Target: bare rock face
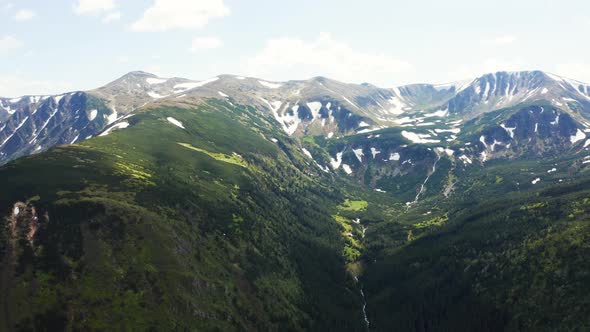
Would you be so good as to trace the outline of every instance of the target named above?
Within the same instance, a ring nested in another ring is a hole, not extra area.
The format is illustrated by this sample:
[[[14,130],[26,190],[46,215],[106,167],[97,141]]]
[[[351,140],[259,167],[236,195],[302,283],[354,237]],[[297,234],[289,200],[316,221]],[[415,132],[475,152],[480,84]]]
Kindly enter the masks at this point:
[[[47,214],[39,218],[35,206],[21,202],[14,203],[12,214],[8,217],[9,221],[8,225],[10,232],[9,232],[11,240],[15,243],[19,243],[22,247],[25,243],[32,248],[34,248],[35,242],[35,237],[41,225],[50,221]]]

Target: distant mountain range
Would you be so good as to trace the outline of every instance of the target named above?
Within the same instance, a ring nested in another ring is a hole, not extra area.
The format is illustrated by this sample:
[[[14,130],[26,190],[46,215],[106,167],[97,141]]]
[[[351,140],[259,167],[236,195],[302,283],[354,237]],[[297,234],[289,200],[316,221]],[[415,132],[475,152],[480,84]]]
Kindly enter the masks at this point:
[[[378,88],[369,84],[347,84],[321,77],[305,81],[271,82],[260,79],[224,75],[204,81],[195,81],[179,78],[164,79],[145,72],[132,72],[100,88],[85,92],[73,92],[55,96],[27,96],[12,99],[0,98],[0,164],[18,157],[44,151],[56,145],[76,143],[97,135],[118,120],[143,108],[163,103],[188,103],[204,98],[230,99],[240,104],[257,107],[268,112],[290,135],[301,136],[310,135],[339,136],[367,132],[383,128],[423,123],[427,118],[441,114],[446,119],[467,120],[489,111],[542,101],[569,114],[579,122],[586,121],[590,107],[590,85],[542,72],[541,71],[488,74],[473,80],[443,85],[416,84],[390,89]],[[441,125],[440,130],[451,130],[448,126]]]
[[[160,77],[144,72],[132,72],[96,90],[0,100],[0,213],[6,225],[0,229],[0,330],[69,330],[376,331],[524,331],[587,330],[590,254],[590,85],[539,71],[490,73],[471,80],[441,85],[416,84],[386,89],[367,84],[348,84],[322,77],[301,81],[275,82],[257,78],[223,75],[203,81]]]

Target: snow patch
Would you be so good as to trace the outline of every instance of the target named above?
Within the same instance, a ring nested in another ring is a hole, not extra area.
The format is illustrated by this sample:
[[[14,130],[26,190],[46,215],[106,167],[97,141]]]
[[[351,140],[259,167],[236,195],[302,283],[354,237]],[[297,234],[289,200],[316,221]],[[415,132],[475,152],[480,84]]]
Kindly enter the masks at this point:
[[[29,118],[27,115],[22,121],[13,132],[13,133],[6,138],[0,145],[0,147],[4,146],[18,131],[27,121]]]
[[[485,140],[485,136],[482,135],[479,140],[485,147],[487,150],[488,146],[488,145]]]
[[[312,154],[307,150],[308,149],[302,148],[302,150],[305,155],[311,159],[313,159],[313,158]]]
[[[468,157],[465,155],[463,155],[458,158],[464,162],[464,164],[472,164],[472,160]]]
[[[441,110],[428,114],[426,114],[423,116],[427,118],[432,117],[446,117],[448,114],[448,110],[444,109],[446,110]]]
[[[296,131],[301,121],[299,117],[299,105],[294,105],[290,110],[286,110],[289,106],[288,102],[285,106],[285,111],[283,115],[279,114],[279,111],[283,105],[283,103],[279,101],[275,101],[271,102],[261,97],[259,97],[271,110],[277,122],[279,122],[283,128],[283,129],[290,137]]]
[[[440,153],[446,153],[449,157],[453,156],[453,155],[455,151],[451,149],[441,147],[437,147],[436,150]]]
[[[504,124],[499,125],[507,132],[512,139],[514,138],[514,132],[516,128],[516,126],[513,128],[506,127],[506,125]]]
[[[167,117],[167,121],[174,125],[183,129],[185,129],[185,128],[181,122],[172,117]]]
[[[461,129],[459,128],[453,128],[449,129],[435,129],[434,131],[437,133],[443,133],[447,132],[457,134],[461,132]]]
[[[344,96],[342,96],[343,99],[354,107],[358,109],[360,109],[359,107],[347,98]]]
[[[430,140],[431,136],[427,134],[420,134],[412,132],[406,131],[405,130],[401,132],[402,136],[407,139],[414,143],[419,143],[423,144],[428,143],[440,143],[440,140],[431,139]]]
[[[106,116],[107,121],[107,125],[109,125],[113,123],[117,120],[118,116],[117,112],[114,108],[113,111],[110,115]]]
[[[59,105],[59,103],[64,96],[65,95],[59,95],[61,96],[57,96],[53,97],[56,104],[57,105]]]
[[[406,107],[408,106],[399,99],[394,96],[387,100],[393,106],[385,111],[393,115],[400,115],[404,113]]]
[[[387,128],[383,126],[375,128],[371,128],[363,129],[356,132],[359,134],[368,133],[376,131],[382,129]]]
[[[89,117],[89,121],[93,121],[96,117],[98,113],[98,110],[94,109],[90,111]]]
[[[46,127],[51,119],[57,114],[58,110],[59,109],[55,109],[53,113],[50,114],[49,118],[45,121],[40,130],[38,130],[36,136],[28,143],[30,144],[34,142],[38,137],[41,133]]]
[[[220,78],[218,77],[215,77],[199,82],[192,82],[182,83],[178,84],[173,87],[175,93],[185,92],[185,91],[193,89],[199,87],[201,87],[208,84],[218,80]]]
[[[577,142],[586,138],[586,135],[582,130],[578,129],[575,136],[570,136],[570,140],[572,144],[575,144]]]
[[[151,91],[147,93],[148,95],[149,96],[154,99],[160,99],[170,96],[168,95],[161,95],[155,92]]]
[[[70,143],[71,144],[73,144],[78,140],[79,136],[78,134]]]
[[[147,78],[146,81],[148,84],[153,85],[160,84],[164,83],[168,81],[168,79],[154,78]]]
[[[310,102],[306,104],[311,111],[312,115],[312,122],[317,118],[319,118],[319,114],[321,107],[322,109],[322,104],[319,102]]]
[[[416,120],[409,117],[405,117],[403,118],[402,118],[394,120],[394,122],[401,125],[403,124],[415,122]]]
[[[483,163],[484,162],[488,160],[488,156],[486,151],[484,151],[481,154],[481,158]]]
[[[350,166],[346,164],[342,164],[342,167],[345,172],[349,175],[353,173],[353,172]]]
[[[330,158],[330,162],[333,169],[336,170],[339,168],[342,162],[342,158],[344,151],[340,152],[338,152],[336,156],[336,159]]]
[[[356,157],[359,161],[360,162],[362,163],[362,156],[364,156],[363,149],[361,148],[357,149],[353,149],[353,151]]]
[[[128,122],[121,122],[114,125],[108,129],[104,132],[99,135],[100,136],[105,136],[109,135],[112,130],[117,129],[124,129],[130,126]]]
[[[374,160],[376,156],[382,152],[380,151],[375,148],[371,147],[371,152]]]
[[[257,82],[262,85],[266,87],[266,88],[275,89],[279,88],[284,84],[277,83],[273,83],[260,80]]]

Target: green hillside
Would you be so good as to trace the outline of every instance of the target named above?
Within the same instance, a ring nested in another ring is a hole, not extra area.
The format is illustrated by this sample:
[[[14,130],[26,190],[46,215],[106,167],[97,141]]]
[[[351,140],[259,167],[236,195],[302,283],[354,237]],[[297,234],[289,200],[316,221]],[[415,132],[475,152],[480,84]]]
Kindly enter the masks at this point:
[[[423,144],[408,142],[401,127],[332,139],[321,136],[289,137],[265,110],[212,99],[196,103],[163,103],[118,121],[109,134],[14,161],[1,168],[0,212],[6,224],[0,231],[0,331],[116,331],[366,331],[390,331],[588,331],[590,267],[587,263],[590,207],[589,170],[579,146],[562,152],[579,125],[564,116],[560,127],[551,127],[557,113],[541,116],[540,108],[520,108],[488,113],[465,124],[465,132],[443,144]],[[489,150],[489,145],[511,136],[498,123],[515,115],[540,122],[545,136],[533,142],[528,129],[519,129],[510,149]],[[491,160],[468,162],[457,155],[464,153],[476,157],[483,151],[506,153]],[[336,157],[353,170],[348,175],[343,168],[328,169]],[[411,129],[426,136],[430,127]],[[493,143],[480,142],[480,136],[494,137]]]
[[[586,319],[590,313],[588,307],[590,278],[588,261],[590,232],[590,193],[588,180],[584,179],[528,194],[515,193],[446,214],[443,223],[434,225],[423,235],[407,241],[396,249],[380,255],[365,275],[366,292],[369,299],[370,317],[376,331],[404,330],[427,331],[500,331],[582,331],[590,328]]]
[[[2,265],[0,313],[3,330],[168,330],[324,330],[328,329],[357,330],[362,328],[361,300],[355,282],[346,271],[342,254],[345,244],[339,225],[331,216],[345,197],[330,186],[332,179],[307,164],[292,140],[276,130],[253,109],[212,101],[183,108],[163,107],[128,118],[129,127],[78,145],[59,147],[47,153],[18,160],[1,169],[0,212],[6,217],[7,227],[3,229]],[[184,130],[166,120],[172,117],[183,124]]]

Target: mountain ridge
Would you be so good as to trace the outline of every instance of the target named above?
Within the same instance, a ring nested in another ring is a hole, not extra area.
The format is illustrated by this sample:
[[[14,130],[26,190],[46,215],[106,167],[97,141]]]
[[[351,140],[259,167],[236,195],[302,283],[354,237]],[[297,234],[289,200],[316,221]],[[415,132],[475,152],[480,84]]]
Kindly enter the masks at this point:
[[[4,142],[0,148],[0,163],[4,163],[17,157],[43,151],[58,144],[67,144],[95,136],[118,120],[153,103],[165,103],[172,104],[195,101],[201,98],[232,98],[235,102],[265,109],[293,136],[322,135],[327,137],[347,135],[403,125],[413,118],[420,119],[419,113],[428,114],[447,111],[467,119],[497,108],[512,106],[522,102],[545,99],[573,114],[590,107],[589,87],[582,83],[539,71],[523,72],[502,72],[487,74],[475,79],[440,85],[424,84],[414,84],[391,89],[384,89],[369,85],[344,83],[320,76],[305,80],[281,82],[270,82],[257,78],[228,75],[221,75],[206,80],[196,81],[183,78],[164,78],[142,71],[135,71],[126,74],[102,87],[84,92],[74,92],[53,96],[35,96],[0,100],[0,141]],[[73,95],[83,95],[85,99],[94,100],[103,110],[96,109],[95,105],[78,104],[70,105],[50,104],[51,100],[60,101],[65,95],[69,101]],[[50,117],[57,107],[63,120],[68,121],[69,133],[62,132],[60,138],[53,130],[61,124]],[[88,112],[88,121],[76,122],[81,110]],[[54,108],[47,114],[35,112],[39,107]],[[94,123],[98,111],[106,121]],[[537,80],[528,83],[527,77]],[[541,83],[548,85],[541,90]],[[581,120],[588,119],[586,113]]]
[[[144,72],[133,72],[98,89],[36,100],[11,113],[6,132],[0,131],[0,153],[10,153],[1,169],[0,214],[5,222],[0,234],[0,330],[32,330],[50,326],[54,330],[189,330],[368,330],[540,330],[546,317],[568,316],[563,325],[574,328],[586,317],[586,262],[569,253],[585,253],[584,242],[589,237],[590,195],[587,186],[590,169],[590,122],[582,88],[539,72],[490,74],[469,82],[441,86],[413,85],[397,89],[381,89],[368,84],[351,85],[324,78],[283,83],[236,76],[220,76],[204,81],[160,78]],[[531,284],[520,266],[526,266],[536,279]]]

